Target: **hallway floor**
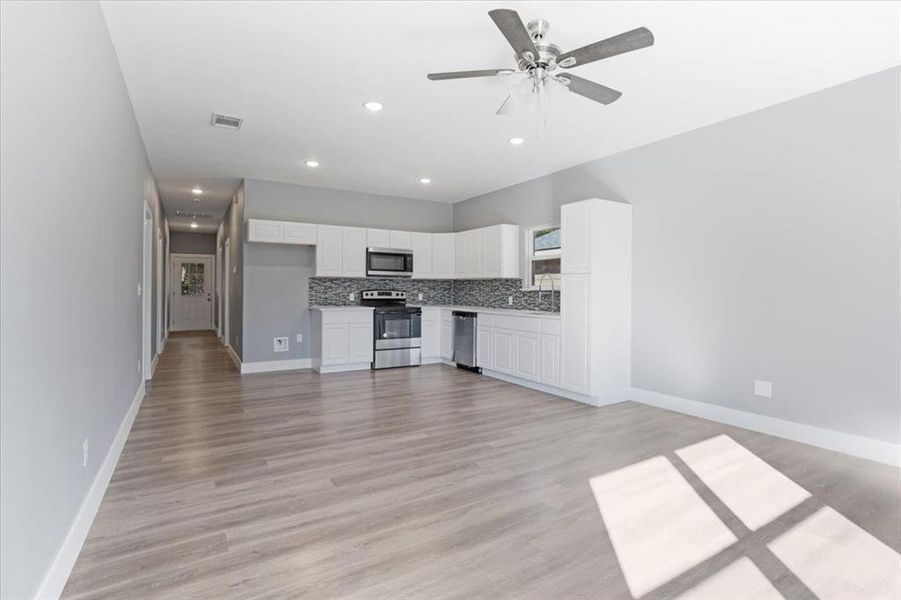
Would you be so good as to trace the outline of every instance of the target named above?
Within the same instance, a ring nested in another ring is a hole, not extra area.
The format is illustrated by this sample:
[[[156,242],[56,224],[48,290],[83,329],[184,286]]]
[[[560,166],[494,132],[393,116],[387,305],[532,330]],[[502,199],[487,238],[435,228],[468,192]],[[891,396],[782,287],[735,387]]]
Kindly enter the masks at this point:
[[[630,402],[598,409],[442,365],[319,376],[310,370],[240,376],[213,334],[175,334],[170,337],[87,540],[64,592],[63,598],[345,598],[376,599],[567,598],[748,597],[823,598],[839,594],[867,597],[894,593],[892,578],[901,577],[901,491],[899,469]]]

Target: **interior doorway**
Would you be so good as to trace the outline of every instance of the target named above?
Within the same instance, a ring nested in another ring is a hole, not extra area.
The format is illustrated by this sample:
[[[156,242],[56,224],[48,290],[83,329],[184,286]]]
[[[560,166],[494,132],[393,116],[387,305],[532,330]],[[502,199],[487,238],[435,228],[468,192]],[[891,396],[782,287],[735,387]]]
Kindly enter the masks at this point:
[[[215,278],[214,268],[215,260],[213,255],[200,255],[172,254],[172,261],[170,288],[171,308],[171,317],[170,330],[178,331],[213,330],[213,313],[212,294]]]

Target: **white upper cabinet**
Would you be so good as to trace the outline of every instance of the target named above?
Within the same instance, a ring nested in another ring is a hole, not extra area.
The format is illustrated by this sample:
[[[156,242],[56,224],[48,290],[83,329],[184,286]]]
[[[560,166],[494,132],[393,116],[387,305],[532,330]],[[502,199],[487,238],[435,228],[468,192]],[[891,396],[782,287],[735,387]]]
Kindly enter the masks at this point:
[[[345,277],[366,277],[366,253],[367,233],[365,229],[353,227],[342,227],[342,275]]]
[[[455,270],[456,278],[511,278],[520,277],[519,266],[519,227],[515,225],[498,225],[456,233]]]
[[[455,258],[454,263],[454,278],[461,279],[466,277],[464,270],[464,260],[463,251],[465,246],[466,236],[466,232],[459,232],[454,235],[454,254]]]
[[[316,263],[316,276],[341,276],[343,263],[342,234],[343,227],[323,225],[318,225],[317,230]]]
[[[367,237],[367,246],[377,248],[389,248],[390,238],[389,230],[383,229],[366,229]]]
[[[412,232],[392,230],[389,233],[389,243],[387,247],[393,249],[401,249],[412,250]]]
[[[247,225],[247,242],[254,242],[279,243],[284,243],[284,222],[276,221],[253,219],[249,219]]]
[[[413,264],[413,278],[431,278],[433,275],[433,245],[432,234],[415,232],[411,234],[412,238]]]
[[[589,273],[591,266],[591,234],[593,205],[588,202],[576,202],[561,206],[561,242],[563,248],[561,266],[561,273]]]
[[[288,244],[313,245],[317,244],[317,226],[313,224],[304,223],[284,222],[284,242]]]
[[[470,278],[519,278],[519,226],[504,224],[455,233],[429,233],[266,220],[247,219],[247,242],[258,242],[317,246],[316,276],[366,277],[366,247],[414,251],[414,278],[457,279]]]
[[[432,272],[431,277],[438,279],[453,279],[455,276],[455,233],[438,233],[431,235],[432,243]],[[414,270],[416,265],[416,251],[414,246]]]
[[[481,229],[481,262],[480,277],[489,278],[503,278],[520,277],[519,260],[520,251],[519,244],[519,226],[509,224],[488,227]]]

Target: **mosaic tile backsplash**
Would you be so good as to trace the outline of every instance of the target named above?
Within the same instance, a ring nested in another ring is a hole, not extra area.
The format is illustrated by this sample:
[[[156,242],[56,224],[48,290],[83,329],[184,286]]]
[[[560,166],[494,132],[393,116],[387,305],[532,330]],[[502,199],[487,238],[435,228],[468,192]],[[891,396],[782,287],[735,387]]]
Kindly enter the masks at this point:
[[[538,301],[539,292],[521,290],[522,281],[518,279],[456,280],[436,280],[389,278],[353,278],[311,277],[309,281],[309,302],[311,306],[343,306],[357,304],[360,291],[371,289],[387,289],[407,291],[408,302],[426,305],[457,305],[528,310],[559,311],[559,291],[554,291],[553,304],[549,288],[544,291],[542,302]],[[349,300],[349,293],[355,293],[357,300]],[[508,296],[513,296],[513,305],[508,304]],[[416,299],[419,293],[424,294],[421,301]]]
[[[342,306],[359,304],[360,292],[365,290],[380,289],[407,291],[408,302],[432,305],[453,304],[453,280],[434,280],[395,278],[348,278],[326,277],[311,277],[309,281],[308,296],[310,306]],[[356,301],[351,301],[347,296],[351,293],[355,293]],[[423,298],[420,302],[417,298],[418,293],[423,293]]]

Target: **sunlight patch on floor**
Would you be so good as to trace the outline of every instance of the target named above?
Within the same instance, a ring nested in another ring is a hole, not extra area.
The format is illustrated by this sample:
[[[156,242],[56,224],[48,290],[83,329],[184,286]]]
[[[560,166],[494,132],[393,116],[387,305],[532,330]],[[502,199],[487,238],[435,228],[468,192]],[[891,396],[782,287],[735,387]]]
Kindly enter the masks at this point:
[[[753,531],[767,524],[810,497],[810,493],[799,486],[790,479],[726,435],[721,435],[675,451],[677,455],[730,510],[747,527]]]
[[[664,456],[658,456],[591,479],[590,484],[632,596],[640,597],[709,558],[736,542],[736,538],[670,462]]]
[[[784,598],[750,559],[743,557],[708,578],[693,588],[678,596],[676,600],[780,600]]]
[[[896,600],[901,597],[901,555],[830,507],[824,507],[768,544],[768,548],[812,591],[822,600],[856,598]]]

